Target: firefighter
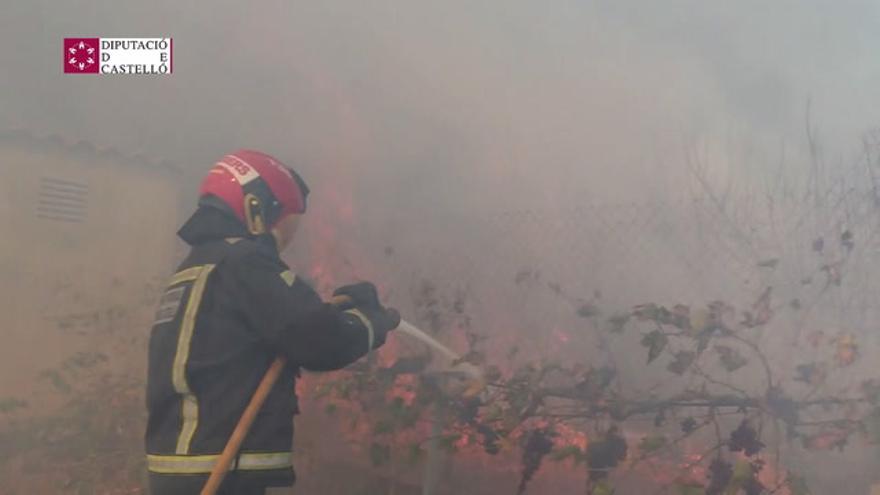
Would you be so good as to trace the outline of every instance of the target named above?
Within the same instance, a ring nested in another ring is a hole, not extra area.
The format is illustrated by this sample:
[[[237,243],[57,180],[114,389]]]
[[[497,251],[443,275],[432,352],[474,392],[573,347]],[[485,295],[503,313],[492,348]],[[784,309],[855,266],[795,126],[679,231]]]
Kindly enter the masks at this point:
[[[245,149],[222,157],[202,182],[198,208],[177,233],[192,248],[163,293],[150,335],[147,394],[148,422],[145,438],[151,493],[157,495],[197,495],[265,372],[279,354],[289,363],[266,400],[220,490],[223,495],[263,495],[268,487],[290,486],[296,481],[291,459],[293,416],[299,412],[294,387],[300,369],[326,371],[343,368],[385,343],[386,334],[401,322],[397,311],[381,306],[374,284],[363,282],[339,288],[333,294],[348,296],[351,303],[342,308],[323,302],[312,288],[294,274],[278,255],[293,239],[301,215],[305,213],[308,189],[301,177],[268,154]]]

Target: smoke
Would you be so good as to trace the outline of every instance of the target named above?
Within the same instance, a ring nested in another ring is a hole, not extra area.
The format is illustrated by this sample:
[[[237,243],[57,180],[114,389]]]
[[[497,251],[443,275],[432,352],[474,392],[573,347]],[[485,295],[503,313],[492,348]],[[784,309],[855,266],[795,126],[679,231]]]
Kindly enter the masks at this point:
[[[21,129],[40,135],[52,134],[176,162],[193,182],[221,155],[242,146],[265,150],[300,170],[313,190],[306,248],[311,257],[336,264],[313,263],[308,274],[325,285],[346,282],[340,275],[376,279],[394,290],[397,304],[412,274],[443,271],[440,283],[472,276],[478,305],[477,318],[501,330],[538,328],[565,338],[544,340],[547,348],[600,349],[599,345],[572,346],[554,325],[567,323],[556,305],[559,293],[535,297],[509,285],[517,270],[536,268],[562,275],[564,288],[587,294],[600,287],[608,300],[617,293],[666,296],[685,271],[664,261],[679,255],[682,266],[697,258],[665,223],[648,233],[624,212],[607,216],[615,221],[585,229],[579,217],[564,219],[553,212],[618,201],[647,203],[675,198],[696,186],[689,164],[695,157],[706,166],[706,177],[734,183],[743,190],[762,186],[781,161],[795,179],[806,180],[811,164],[805,129],[813,131],[827,164],[852,161],[864,132],[880,123],[879,5],[871,0],[824,1],[574,0],[319,1],[105,2],[81,0],[0,0],[0,130]],[[75,36],[122,37],[171,36],[174,40],[174,75],[167,77],[62,75],[62,38]],[[451,226],[450,219],[506,214],[532,210],[531,224],[515,219],[491,230],[479,223]],[[635,251],[643,255],[645,266],[620,262]],[[531,257],[546,263],[523,267],[520,260]],[[397,281],[383,277],[389,267],[398,270]],[[435,256],[428,246],[456,257]],[[620,275],[627,268],[638,284]]]
[[[754,174],[778,158],[783,146],[791,156],[803,147],[807,105],[830,155],[850,154],[863,130],[877,123],[880,73],[876,5],[869,1],[829,2],[813,1],[709,3],[689,0],[605,2],[400,2],[264,2],[260,6],[228,1],[195,4],[166,1],[132,3],[4,1],[0,33],[5,49],[0,52],[0,128],[23,128],[171,159],[197,174],[231,147],[261,147],[299,166],[313,182],[349,181],[367,197],[393,195],[450,205],[494,207],[570,205],[587,196],[602,199],[664,195],[688,177],[681,164],[683,148],[696,143],[711,151],[710,158]],[[59,63],[61,37],[76,36],[174,36],[175,75],[157,78],[64,76]],[[745,142],[752,151],[748,157],[732,156]]]

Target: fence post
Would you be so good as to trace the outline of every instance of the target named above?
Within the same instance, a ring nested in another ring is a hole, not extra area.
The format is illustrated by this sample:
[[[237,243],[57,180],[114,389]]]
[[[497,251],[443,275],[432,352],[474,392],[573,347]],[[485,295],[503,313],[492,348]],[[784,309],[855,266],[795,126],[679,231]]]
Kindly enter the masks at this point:
[[[427,447],[427,451],[424,478],[423,482],[422,495],[437,495],[440,476],[443,466],[444,457],[441,446],[442,436],[444,429],[444,424],[445,416],[442,401],[436,401],[432,414],[432,423],[429,441]]]

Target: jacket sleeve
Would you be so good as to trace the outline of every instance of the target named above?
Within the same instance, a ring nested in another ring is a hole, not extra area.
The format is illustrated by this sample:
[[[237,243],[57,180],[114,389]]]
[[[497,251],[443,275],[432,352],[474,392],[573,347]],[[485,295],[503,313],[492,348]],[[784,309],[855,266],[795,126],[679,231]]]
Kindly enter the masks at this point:
[[[290,363],[314,371],[327,371],[341,369],[367,354],[373,346],[373,332],[371,322],[357,310],[342,310],[331,304],[323,302],[315,291],[306,283],[298,278],[281,263],[265,254],[251,252],[230,260],[225,271],[228,277],[224,277],[229,292],[235,298],[248,327],[270,346],[287,358]]]

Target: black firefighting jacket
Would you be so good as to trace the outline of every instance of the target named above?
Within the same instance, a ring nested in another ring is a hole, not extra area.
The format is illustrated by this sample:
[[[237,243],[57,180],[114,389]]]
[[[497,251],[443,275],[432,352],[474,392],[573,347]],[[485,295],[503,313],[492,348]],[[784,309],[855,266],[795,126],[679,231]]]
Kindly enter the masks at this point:
[[[181,229],[178,235],[193,248],[170,280],[160,302],[150,336],[147,392],[148,422],[146,434],[147,463],[154,492],[197,493],[271,362],[279,355],[286,357],[288,365],[263,406],[240,451],[231,478],[251,480],[262,486],[290,486],[295,478],[291,462],[293,417],[298,411],[294,387],[299,368],[320,371],[340,369],[362,357],[373,347],[373,330],[370,322],[358,309],[343,310],[326,303],[281,260],[271,237],[251,237],[234,216],[217,208],[202,206]],[[188,485],[186,490],[168,487]]]

